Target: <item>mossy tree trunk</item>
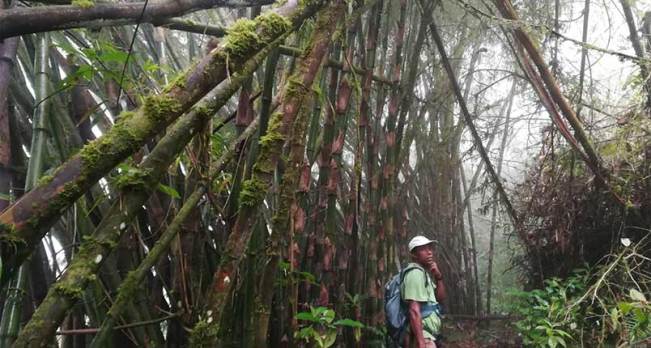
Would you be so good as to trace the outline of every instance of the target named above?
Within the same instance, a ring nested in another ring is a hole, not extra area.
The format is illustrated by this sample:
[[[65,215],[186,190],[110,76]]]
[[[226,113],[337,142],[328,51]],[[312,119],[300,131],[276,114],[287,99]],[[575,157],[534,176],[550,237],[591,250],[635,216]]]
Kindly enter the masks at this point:
[[[218,326],[222,321],[226,299],[236,276],[237,269],[249,242],[256,218],[258,206],[263,202],[272,182],[273,175],[281,154],[283,145],[287,142],[293,143],[294,136],[300,142],[299,138],[304,136],[304,130],[300,131],[293,128],[295,124],[303,128],[306,121],[298,122],[303,116],[300,112],[309,98],[314,79],[326,55],[330,44],[329,40],[343,11],[341,2],[335,2],[319,13],[310,44],[297,66],[297,72],[289,78],[281,95],[280,112],[274,113],[270,120],[267,132],[260,140],[260,151],[252,170],[251,178],[244,181],[240,195],[239,212],[235,224],[222,255],[222,260],[214,276],[207,304],[207,318],[195,326],[193,334],[193,344],[199,346],[211,346],[217,340]],[[289,161],[288,167],[300,165]]]

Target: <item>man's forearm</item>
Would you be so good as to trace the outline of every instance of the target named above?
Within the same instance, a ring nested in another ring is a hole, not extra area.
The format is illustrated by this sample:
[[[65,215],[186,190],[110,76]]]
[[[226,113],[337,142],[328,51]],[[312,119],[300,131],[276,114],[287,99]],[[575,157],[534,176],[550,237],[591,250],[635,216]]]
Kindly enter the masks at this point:
[[[433,278],[436,283],[436,288],[435,292],[436,298],[438,302],[445,300],[446,296],[446,292],[445,285],[443,281],[443,276],[439,269],[437,264],[433,263],[430,268],[430,274]]]
[[[418,347],[425,347],[425,341],[423,333],[422,320],[420,310],[420,303],[416,301],[408,301],[409,307],[408,313],[410,326]]]
[[[435,292],[436,298],[439,303],[445,300],[446,296],[447,296],[446,289],[444,282],[442,278],[435,280],[436,284],[436,288]]]

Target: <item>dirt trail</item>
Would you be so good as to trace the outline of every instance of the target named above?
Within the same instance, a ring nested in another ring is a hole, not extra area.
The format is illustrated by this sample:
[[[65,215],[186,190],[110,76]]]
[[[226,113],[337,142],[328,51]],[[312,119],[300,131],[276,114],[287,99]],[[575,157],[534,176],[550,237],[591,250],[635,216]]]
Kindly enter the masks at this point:
[[[481,322],[475,319],[444,319],[442,332],[444,336],[443,345],[444,348],[469,348],[488,347],[511,348],[522,347],[521,340],[513,329],[510,322],[505,320],[494,320]]]

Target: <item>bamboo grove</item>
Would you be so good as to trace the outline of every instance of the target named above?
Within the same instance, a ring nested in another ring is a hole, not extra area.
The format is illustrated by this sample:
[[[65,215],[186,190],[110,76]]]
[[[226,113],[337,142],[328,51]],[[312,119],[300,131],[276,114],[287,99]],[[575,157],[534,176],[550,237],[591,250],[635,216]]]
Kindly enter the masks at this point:
[[[609,173],[550,66],[546,62],[537,40],[508,0],[494,2],[378,0],[342,1],[192,0],[180,2],[93,2],[88,0],[5,1],[0,14],[0,294],[0,346],[35,347],[183,346],[266,347],[300,346],[304,323],[297,318],[318,308],[332,308],[337,320],[328,322],[341,347],[383,346],[383,285],[409,258],[405,246],[411,236],[424,233],[438,240],[437,249],[450,296],[445,306],[449,313],[472,315],[490,314],[494,235],[498,213],[528,251],[533,250],[526,227],[502,180],[503,160],[516,91],[526,90],[538,99],[559,131],[616,204],[622,203]],[[491,107],[481,105],[490,83],[479,84],[475,67],[487,53],[486,43],[500,47],[516,72],[498,78],[510,87],[500,91],[497,122],[481,115]],[[480,270],[471,195],[487,190],[492,211],[488,271]],[[472,173],[464,172],[463,157],[477,152],[478,164]],[[500,35],[481,35],[487,21]],[[456,27],[449,16],[462,18],[472,25]],[[648,73],[642,53],[633,59]],[[464,139],[473,145],[464,153]]]

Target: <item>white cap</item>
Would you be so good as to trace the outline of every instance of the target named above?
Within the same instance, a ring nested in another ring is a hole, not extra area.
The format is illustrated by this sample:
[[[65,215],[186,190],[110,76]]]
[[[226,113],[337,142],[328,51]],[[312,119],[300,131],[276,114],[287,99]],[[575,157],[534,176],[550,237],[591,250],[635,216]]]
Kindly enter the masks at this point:
[[[415,248],[421,246],[431,244],[436,242],[427,238],[423,236],[414,236],[410,241],[408,245],[409,251],[410,252]]]

